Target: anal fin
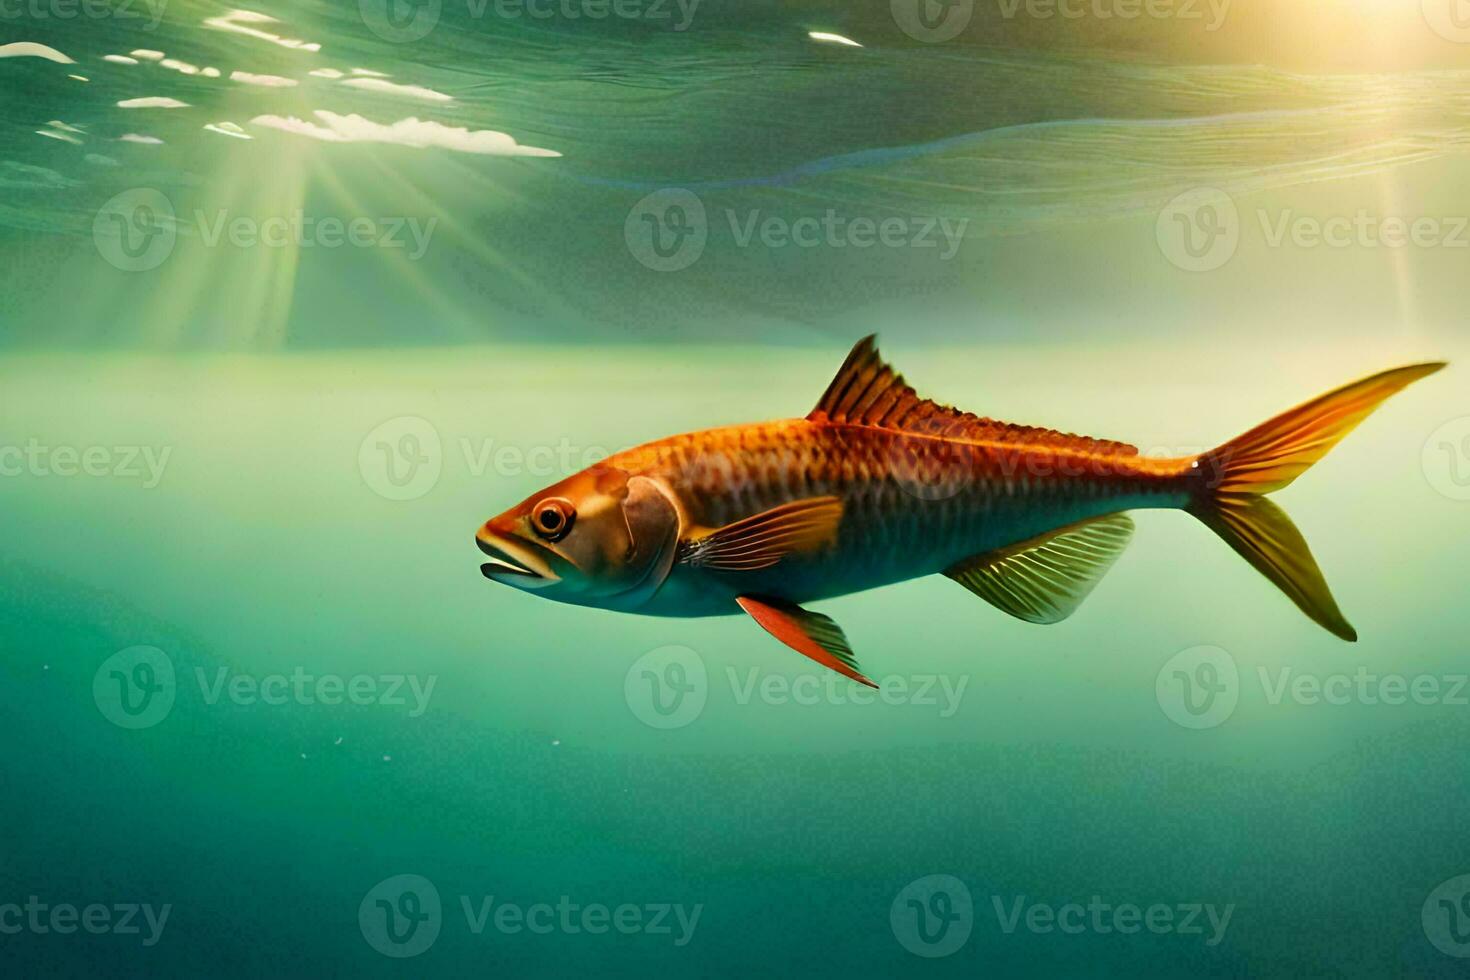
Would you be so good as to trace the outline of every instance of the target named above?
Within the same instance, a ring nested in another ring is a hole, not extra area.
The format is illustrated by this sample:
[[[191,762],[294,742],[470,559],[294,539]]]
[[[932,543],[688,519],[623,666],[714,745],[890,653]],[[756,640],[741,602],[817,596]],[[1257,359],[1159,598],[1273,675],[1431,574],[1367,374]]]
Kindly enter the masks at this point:
[[[840,627],[830,617],[806,610],[793,603],[769,597],[739,596],[736,602],[766,631],[789,647],[820,664],[864,685],[875,689],[879,686],[860,671],[855,657]]]
[[[1126,514],[1116,514],[1064,527],[1025,542],[964,561],[948,569],[945,574],[1002,611],[1028,622],[1051,625],[1070,617],[1126,548],[1135,526]]]

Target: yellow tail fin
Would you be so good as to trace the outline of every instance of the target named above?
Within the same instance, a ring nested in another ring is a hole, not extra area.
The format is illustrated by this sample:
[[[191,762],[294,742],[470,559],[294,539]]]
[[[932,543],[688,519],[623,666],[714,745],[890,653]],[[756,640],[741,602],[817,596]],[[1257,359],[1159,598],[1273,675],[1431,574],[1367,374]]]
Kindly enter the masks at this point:
[[[1262,496],[1287,486],[1323,456],[1392,394],[1445,366],[1443,361],[1393,369],[1338,389],[1280,415],[1201,457],[1199,472],[1216,476],[1187,508],[1278,587],[1312,619],[1342,639],[1354,642],[1358,634],[1342,615],[1304,539],[1285,513]]]

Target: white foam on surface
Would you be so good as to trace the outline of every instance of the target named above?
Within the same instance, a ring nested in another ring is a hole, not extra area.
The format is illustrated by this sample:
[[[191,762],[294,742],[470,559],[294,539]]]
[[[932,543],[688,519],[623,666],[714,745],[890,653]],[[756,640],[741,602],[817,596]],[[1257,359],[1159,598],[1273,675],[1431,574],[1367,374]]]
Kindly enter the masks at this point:
[[[452,127],[433,121],[411,117],[388,124],[379,123],[356,114],[341,115],[325,110],[318,110],[313,114],[319,122],[270,114],[254,117],[253,124],[329,142],[343,143],[362,142],[388,143],[418,148],[437,147],[461,152],[488,155],[542,157],[561,157],[558,151],[519,144],[506,133],[489,130],[471,131],[464,127]]]

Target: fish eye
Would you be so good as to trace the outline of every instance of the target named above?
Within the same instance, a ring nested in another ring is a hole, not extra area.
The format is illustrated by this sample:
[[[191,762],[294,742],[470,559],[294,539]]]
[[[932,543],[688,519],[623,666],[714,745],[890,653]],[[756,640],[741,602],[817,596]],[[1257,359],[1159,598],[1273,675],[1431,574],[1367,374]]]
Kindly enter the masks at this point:
[[[537,504],[532,513],[531,523],[537,534],[548,541],[556,542],[568,534],[575,520],[576,512],[570,502],[561,498],[549,498]]]

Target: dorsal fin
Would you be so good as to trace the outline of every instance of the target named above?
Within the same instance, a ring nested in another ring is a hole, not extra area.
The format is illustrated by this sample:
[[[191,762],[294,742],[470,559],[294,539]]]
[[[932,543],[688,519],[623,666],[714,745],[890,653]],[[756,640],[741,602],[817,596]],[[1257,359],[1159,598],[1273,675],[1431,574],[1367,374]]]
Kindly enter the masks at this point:
[[[947,438],[1001,443],[1041,443],[1059,448],[1114,455],[1137,455],[1137,448],[1126,443],[1091,438],[1044,428],[1011,424],[977,416],[918,396],[891,365],[882,360],[874,334],[857,342],[814,409],[807,417],[809,421],[872,426]]]

